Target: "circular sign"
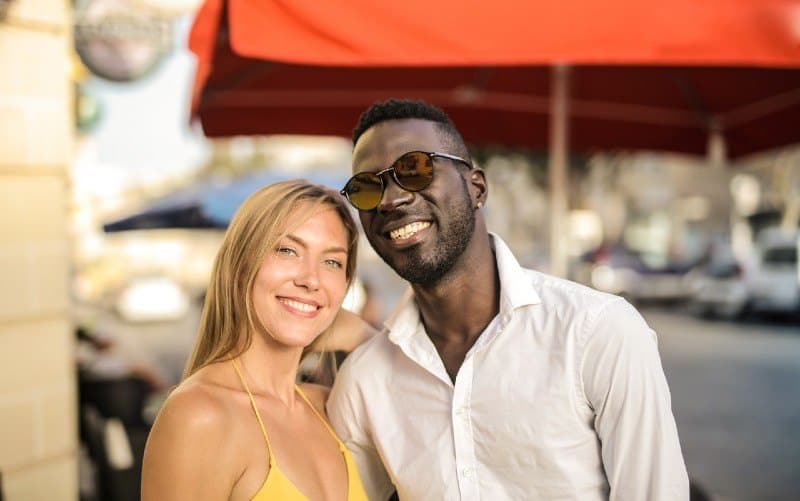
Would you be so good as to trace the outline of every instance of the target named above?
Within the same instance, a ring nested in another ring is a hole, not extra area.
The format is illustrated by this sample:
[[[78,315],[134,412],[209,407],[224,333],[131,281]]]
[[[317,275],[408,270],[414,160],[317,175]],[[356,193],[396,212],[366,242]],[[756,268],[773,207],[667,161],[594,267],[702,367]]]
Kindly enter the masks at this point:
[[[76,3],[74,37],[76,50],[81,59],[91,72],[105,79],[120,82],[129,82],[139,79],[153,71],[165,57],[172,45],[172,20],[133,8],[129,3],[122,0],[90,0]]]

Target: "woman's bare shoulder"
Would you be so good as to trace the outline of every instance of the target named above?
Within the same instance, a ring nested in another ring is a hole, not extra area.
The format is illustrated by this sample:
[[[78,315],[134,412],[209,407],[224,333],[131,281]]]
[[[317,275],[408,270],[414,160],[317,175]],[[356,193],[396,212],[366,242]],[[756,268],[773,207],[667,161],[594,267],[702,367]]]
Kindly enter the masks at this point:
[[[172,391],[165,401],[160,411],[154,426],[162,425],[170,428],[174,427],[184,433],[191,433],[195,431],[205,433],[213,430],[209,428],[220,427],[224,430],[224,426],[231,417],[229,408],[230,404],[225,398],[225,391],[211,382],[200,380],[186,380]]]
[[[235,405],[231,405],[231,389],[215,384],[213,378],[191,377],[183,382],[168,396],[157,417],[149,436],[145,452],[143,472],[143,499],[191,499],[200,494],[209,498],[227,498],[242,469],[236,455],[236,444],[242,445],[240,440],[232,440],[232,430],[236,430],[235,421]]]

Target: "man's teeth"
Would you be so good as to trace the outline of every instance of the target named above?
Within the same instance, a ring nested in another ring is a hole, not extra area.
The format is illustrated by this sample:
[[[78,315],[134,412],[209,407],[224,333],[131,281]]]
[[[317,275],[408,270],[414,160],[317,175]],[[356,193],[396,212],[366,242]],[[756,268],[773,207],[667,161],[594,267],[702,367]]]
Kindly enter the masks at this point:
[[[280,301],[290,307],[303,312],[312,312],[317,310],[316,306],[301,302],[288,299],[281,298]]]
[[[402,227],[397,229],[390,232],[389,235],[392,240],[403,239],[409,238],[418,232],[430,226],[430,222],[414,222]]]

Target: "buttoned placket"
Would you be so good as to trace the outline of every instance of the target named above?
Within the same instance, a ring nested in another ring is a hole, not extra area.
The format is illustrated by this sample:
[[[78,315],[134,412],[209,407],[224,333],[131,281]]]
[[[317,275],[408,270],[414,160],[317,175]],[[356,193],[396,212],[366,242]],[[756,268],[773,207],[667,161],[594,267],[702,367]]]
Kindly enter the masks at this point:
[[[450,379],[442,362],[432,343],[427,337],[418,339],[419,343],[404,343],[401,347],[407,356],[433,375],[447,384],[453,393],[451,408],[451,422],[455,457],[456,477],[459,488],[460,498],[466,500],[476,500],[480,498],[475,451],[474,436],[472,426],[470,405],[473,380],[475,355],[485,343],[480,343],[472,348],[467,354],[458,372],[454,384]]]
[[[461,499],[468,500],[475,500],[480,499],[480,493],[478,477],[478,464],[475,452],[475,440],[472,426],[471,399],[475,370],[475,362],[478,354],[490,344],[496,336],[500,335],[505,329],[510,320],[510,315],[506,314],[502,317],[496,317],[481,335],[476,343],[468,352],[457,374],[453,390],[453,397],[451,411],[451,420],[453,433],[458,485]]]
[[[454,443],[455,463],[457,471],[457,480],[461,499],[473,500],[479,498],[480,494],[478,484],[477,471],[470,405],[474,371],[474,355],[468,354],[458,372],[454,386],[451,413],[451,419]]]
[[[437,351],[421,324],[419,324],[417,333],[397,343],[408,358],[412,360],[432,375],[449,386],[452,392],[451,411],[451,427],[453,435],[456,475],[461,500],[480,500],[480,493],[478,473],[478,464],[475,452],[475,443],[470,404],[474,378],[476,357],[500,334],[504,331],[510,320],[510,314],[506,313],[493,319],[466,355],[464,361],[458,371],[455,382],[451,380]]]

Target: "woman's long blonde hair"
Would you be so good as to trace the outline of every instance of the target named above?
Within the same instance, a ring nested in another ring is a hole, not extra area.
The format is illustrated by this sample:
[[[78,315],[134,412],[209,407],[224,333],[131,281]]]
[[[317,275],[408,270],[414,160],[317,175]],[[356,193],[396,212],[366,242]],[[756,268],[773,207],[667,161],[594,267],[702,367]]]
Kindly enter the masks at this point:
[[[261,264],[269,252],[273,251],[283,237],[294,228],[286,227],[290,217],[299,212],[300,217],[295,220],[298,226],[323,208],[336,210],[348,234],[346,276],[348,287],[354,278],[357,254],[358,229],[342,196],[332,190],[300,179],[270,184],[250,196],[237,211],[230,224],[216,256],[205,300],[195,344],[184,371],[184,379],[205,365],[237,356],[251,345],[253,332],[259,332],[263,327],[255,314],[251,292]]]

